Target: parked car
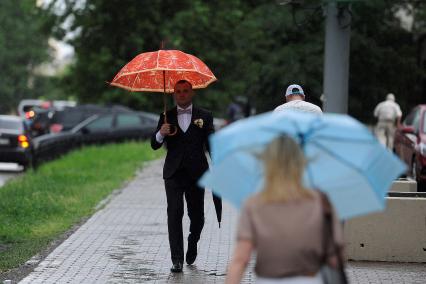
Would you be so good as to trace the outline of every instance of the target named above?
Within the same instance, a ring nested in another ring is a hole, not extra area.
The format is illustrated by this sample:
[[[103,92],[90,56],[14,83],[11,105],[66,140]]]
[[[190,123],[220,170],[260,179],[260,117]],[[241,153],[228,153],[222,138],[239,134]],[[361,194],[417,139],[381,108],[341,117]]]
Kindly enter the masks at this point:
[[[133,110],[123,106],[117,106],[105,107],[97,105],[91,104],[87,104],[85,105],[80,105],[80,106],[64,108],[63,110],[55,112],[50,120],[49,131],[51,133],[57,133],[63,131],[68,131],[86,119],[96,114],[103,114],[113,112],[128,112]]]
[[[73,128],[71,132],[76,136],[78,142],[83,145],[94,144],[99,144],[113,142],[120,142],[128,140],[140,140],[149,138],[156,128],[158,119],[151,114],[142,112],[115,112],[115,113],[96,115]]]
[[[32,142],[29,130],[27,125],[25,124],[24,119],[17,116],[7,115],[0,115],[0,162],[17,163],[24,166],[24,169],[32,165]]]
[[[34,138],[34,150],[37,162],[52,159],[65,153],[75,148],[86,145],[122,142],[128,140],[137,140],[148,139],[155,130],[158,122],[158,115],[144,112],[126,111],[127,112],[117,111],[113,111],[108,113],[93,115],[77,125],[69,131],[65,131],[53,134],[53,133]]]
[[[426,104],[416,106],[406,117],[403,121],[400,127],[397,128],[394,140],[394,152],[407,164],[409,169],[407,175],[411,177],[417,181],[418,191],[426,191]]]

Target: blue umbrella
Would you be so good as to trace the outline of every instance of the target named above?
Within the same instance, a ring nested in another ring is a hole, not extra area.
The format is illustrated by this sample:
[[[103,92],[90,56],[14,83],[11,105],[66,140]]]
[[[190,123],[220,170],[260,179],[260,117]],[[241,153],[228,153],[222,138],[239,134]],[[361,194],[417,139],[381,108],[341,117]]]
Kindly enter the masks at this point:
[[[307,113],[287,111],[285,112],[271,112],[238,121],[211,136],[210,140],[213,166],[199,181],[200,185],[211,189],[217,194],[239,207],[249,196],[262,189],[263,181],[263,169],[262,162],[256,158],[270,141],[281,135],[287,135],[295,139],[300,145],[308,161],[304,175],[305,186],[326,192],[342,220],[368,213],[383,210],[385,206],[385,199],[387,192],[395,178],[405,172],[406,166],[392,153],[380,144],[367,128],[361,123],[347,115],[333,114],[325,114],[321,116]]]

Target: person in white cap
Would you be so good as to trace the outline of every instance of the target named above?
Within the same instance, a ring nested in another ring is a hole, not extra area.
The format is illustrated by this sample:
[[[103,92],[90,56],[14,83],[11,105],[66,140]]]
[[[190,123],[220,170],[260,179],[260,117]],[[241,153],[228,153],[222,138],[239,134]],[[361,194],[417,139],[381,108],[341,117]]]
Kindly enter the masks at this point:
[[[276,107],[274,111],[283,111],[291,109],[292,110],[296,110],[304,112],[319,114],[322,114],[322,110],[316,105],[305,101],[305,95],[303,90],[301,86],[296,84],[288,85],[285,95],[286,103]]]
[[[387,96],[385,101],[379,103],[376,107],[374,111],[374,115],[378,120],[375,131],[377,137],[382,144],[386,146],[390,149],[393,149],[394,134],[397,126],[399,126],[402,114],[400,107],[395,101],[395,96],[390,92]]]

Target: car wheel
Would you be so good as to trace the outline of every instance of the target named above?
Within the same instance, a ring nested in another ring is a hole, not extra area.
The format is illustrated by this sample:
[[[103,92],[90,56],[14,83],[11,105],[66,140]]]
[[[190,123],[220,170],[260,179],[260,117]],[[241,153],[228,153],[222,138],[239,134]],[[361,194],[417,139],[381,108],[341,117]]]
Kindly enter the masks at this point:
[[[31,168],[32,166],[33,170],[36,170],[39,164],[38,160],[35,155],[34,157],[33,155],[31,162]]]
[[[34,157],[33,158],[33,153],[31,150],[31,152],[28,156],[28,158],[22,165],[24,169],[24,171],[26,171],[31,168],[33,167]]]
[[[27,171],[31,166],[31,164],[27,163],[23,164],[20,165],[23,167],[23,171]]]

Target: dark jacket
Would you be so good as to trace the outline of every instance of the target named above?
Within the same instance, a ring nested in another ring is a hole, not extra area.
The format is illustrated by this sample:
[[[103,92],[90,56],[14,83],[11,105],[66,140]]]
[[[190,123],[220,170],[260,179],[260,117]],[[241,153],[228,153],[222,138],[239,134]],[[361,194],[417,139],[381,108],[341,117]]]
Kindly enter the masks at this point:
[[[211,113],[206,110],[193,106],[191,122],[186,132],[182,131],[179,126],[177,116],[177,108],[175,107],[167,112],[167,121],[178,128],[177,133],[173,136],[166,136],[164,139],[167,149],[167,154],[163,170],[163,179],[171,178],[178,169],[185,169],[191,176],[194,180],[198,180],[208,168],[208,164],[205,151],[209,149],[208,136],[214,132],[213,117]],[[164,122],[164,115],[161,113],[157,128],[151,138],[151,146],[155,151],[163,145],[157,142],[156,138],[156,134],[159,130]]]

